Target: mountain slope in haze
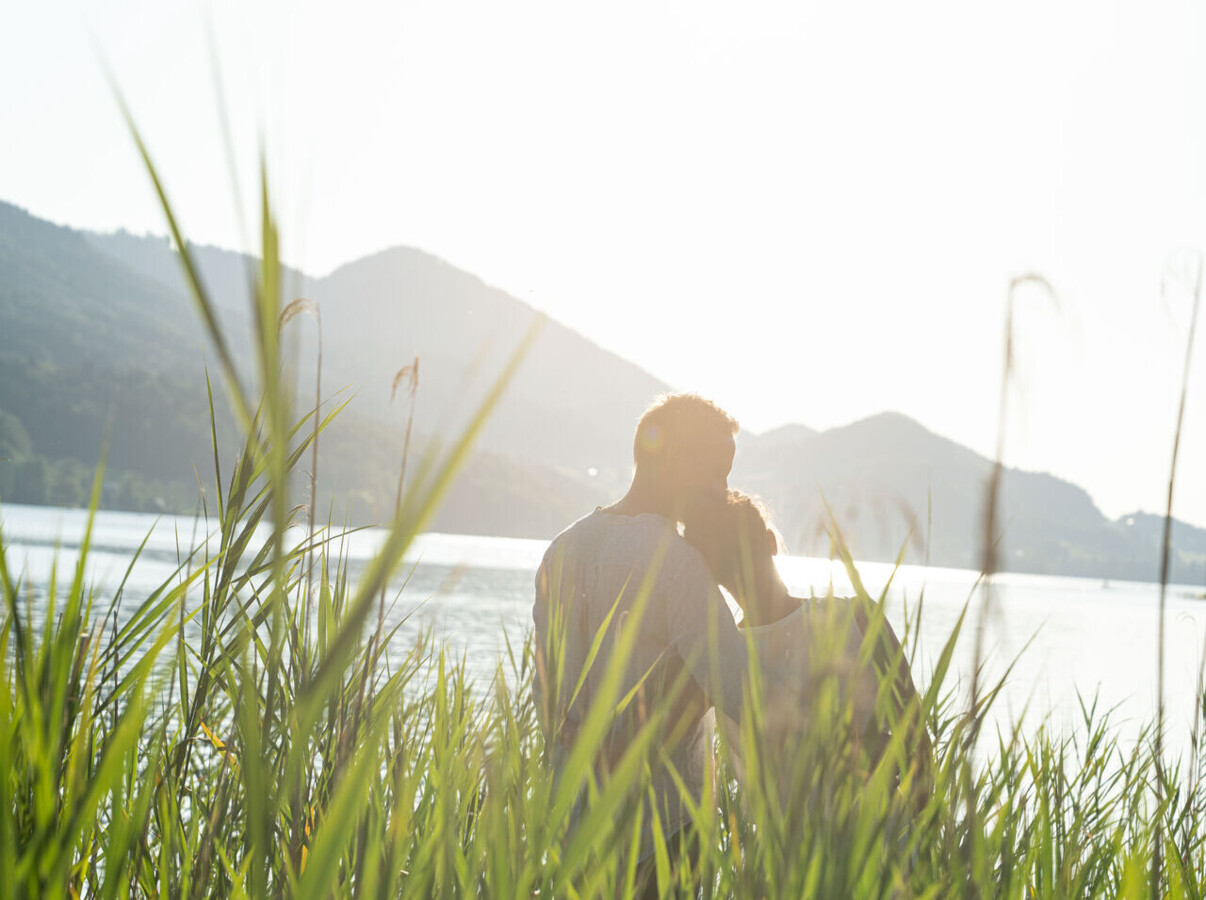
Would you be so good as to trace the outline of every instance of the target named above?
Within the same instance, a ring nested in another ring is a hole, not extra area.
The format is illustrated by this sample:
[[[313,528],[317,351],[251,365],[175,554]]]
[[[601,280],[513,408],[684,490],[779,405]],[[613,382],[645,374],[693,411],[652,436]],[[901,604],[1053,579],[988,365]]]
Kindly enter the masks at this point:
[[[829,552],[829,511],[858,558],[891,561],[905,548],[907,562],[929,561],[936,565],[976,569],[982,566],[985,492],[993,467],[993,462],[897,413],[885,413],[821,433],[802,431],[778,440],[769,453],[755,437],[749,452],[739,450],[731,482],[765,496],[792,552],[824,556]],[[1006,468],[1001,476],[999,521],[999,567],[1013,571],[1153,581],[1158,575],[1158,543],[1152,538],[1150,522],[1160,517],[1130,516],[1111,522],[1096,507],[1086,490],[1051,475]],[[1206,531],[1177,522],[1173,574],[1175,581],[1192,584],[1206,582]]]
[[[0,201],[0,322],[0,353],[38,356],[44,360],[90,362],[121,367],[166,367],[183,352],[192,358],[200,347],[196,320],[185,301],[165,295],[157,281],[117,262],[94,246],[84,234],[40,220],[19,208]]]
[[[356,386],[355,412],[382,423],[398,423],[401,414],[391,392],[395,372],[418,356],[421,374],[417,410],[424,427],[442,432],[455,431],[492,385],[537,315],[531,306],[427,253],[409,248],[392,248],[345,265],[323,278],[311,278],[292,270],[286,273],[286,300],[302,295],[315,301],[321,312],[325,384]],[[631,436],[636,419],[653,397],[669,389],[667,385],[559,323],[548,320],[480,438],[482,449],[549,466],[581,472],[594,468],[596,481],[614,491],[624,484],[631,472]],[[248,259],[238,254],[205,247],[194,249],[201,275],[234,332],[247,327],[238,317],[248,298]],[[121,234],[89,236],[91,243],[119,261],[181,293],[184,287],[175,255],[165,240]],[[312,378],[316,349],[312,325],[299,325],[297,355],[302,384]]]
[[[418,354],[421,362],[422,409],[467,411],[493,381],[537,315],[529,305],[422,251],[396,247],[342,267],[313,286],[322,311],[333,362],[350,367],[350,360],[358,362],[363,401],[369,414],[390,416],[388,391],[394,371]],[[669,387],[554,320],[548,320],[482,435],[482,445],[494,452],[582,471],[593,466],[602,481],[616,488],[628,478],[631,467],[631,437],[635,421],[652,398]],[[465,384],[465,374],[475,368],[480,370],[472,384]]]
[[[171,247],[162,238],[86,234],[44,222],[11,205],[0,204],[0,444],[0,496],[11,502],[76,504],[84,501],[105,433],[110,433],[105,501],[135,508],[195,509],[197,485],[212,484],[213,464],[203,366],[205,341]],[[506,456],[484,447],[467,465],[434,525],[455,531],[540,536],[562,518],[574,519],[609,494],[583,470]],[[341,509],[349,499],[356,521],[380,521],[390,514],[401,456],[406,404],[388,404],[388,388],[398,364],[396,357],[379,365],[385,400],[377,408],[357,397],[322,439],[319,503]],[[248,300],[252,270],[245,256],[212,248],[192,247],[247,385],[253,382]],[[376,374],[355,337],[327,344],[326,393],[346,397]],[[426,355],[416,415],[415,453],[430,441],[456,387],[441,384],[438,369]],[[225,409],[217,380],[220,457],[233,454],[236,429]],[[317,282],[292,271],[285,276],[291,293],[314,296]],[[315,373],[302,367],[299,397],[307,398],[306,379]],[[306,348],[294,341],[294,359],[306,359]],[[337,323],[342,312],[333,307],[323,318]],[[306,335],[304,316],[291,331]],[[464,495],[478,498],[477,515]],[[365,332],[379,330],[366,318]]]
[[[186,298],[165,291],[159,282],[127,267],[96,248],[84,234],[45,222],[14,206],[0,203],[0,412],[0,443],[9,462],[0,464],[0,496],[13,500],[29,499],[66,503],[87,490],[111,419],[115,422],[107,444],[108,460],[117,481],[125,472],[138,473],[142,481],[194,480],[188,460],[193,447],[208,440],[200,328]]]

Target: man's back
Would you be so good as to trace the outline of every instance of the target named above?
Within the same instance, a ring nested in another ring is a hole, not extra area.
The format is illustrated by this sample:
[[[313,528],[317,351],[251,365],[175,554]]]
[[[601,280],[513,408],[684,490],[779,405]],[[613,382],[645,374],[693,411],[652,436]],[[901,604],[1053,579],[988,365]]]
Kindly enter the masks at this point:
[[[698,796],[710,767],[713,702],[723,703],[727,712],[737,715],[747,663],[745,643],[700,554],[679,536],[675,522],[651,512],[627,517],[597,510],[563,531],[551,544],[538,571],[533,615],[539,656],[535,690],[555,762],[574,739],[586,715],[592,710],[622,632],[635,624],[616,699],[633,694],[635,698],[612,723],[599,758],[601,768],[618,760],[657,703],[669,703],[660,739],[672,763],[690,790]],[[686,817],[673,782],[665,771],[654,773],[654,790],[662,800],[663,829],[670,835]],[[591,649],[602,634],[594,660],[590,660]]]

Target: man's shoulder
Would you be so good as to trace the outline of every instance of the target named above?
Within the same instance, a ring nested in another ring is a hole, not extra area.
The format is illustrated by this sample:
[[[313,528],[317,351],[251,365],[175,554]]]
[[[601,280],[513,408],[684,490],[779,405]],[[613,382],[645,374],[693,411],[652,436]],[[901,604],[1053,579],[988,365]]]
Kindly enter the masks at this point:
[[[596,509],[582,517],[565,528],[553,538],[549,545],[548,552],[558,547],[566,547],[581,542],[599,526],[598,517],[601,513],[600,508]]]
[[[591,556],[593,552],[591,548],[599,543],[599,530],[601,523],[598,517],[602,514],[598,507],[564,529],[552,539],[545,551],[541,566],[549,566],[555,561],[563,561],[568,558],[579,559]]]
[[[585,559],[601,555],[630,558],[633,562],[660,558],[663,571],[676,576],[701,573],[706,576],[707,566],[698,550],[680,535],[674,523],[660,515],[649,513],[632,516],[616,515],[597,509],[569,526],[552,540],[545,554],[546,561],[560,554]]]

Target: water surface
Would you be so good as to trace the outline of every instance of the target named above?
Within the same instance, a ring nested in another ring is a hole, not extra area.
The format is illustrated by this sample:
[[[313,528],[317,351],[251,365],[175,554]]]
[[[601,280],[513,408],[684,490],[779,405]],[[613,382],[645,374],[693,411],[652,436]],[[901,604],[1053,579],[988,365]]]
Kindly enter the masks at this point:
[[[995,720],[1003,728],[1025,712],[1028,724],[1049,715],[1058,726],[1072,728],[1079,719],[1078,693],[1103,708],[1116,707],[1115,717],[1124,734],[1133,734],[1155,714],[1159,586],[1153,584],[1011,574],[994,578],[994,608],[987,620],[988,679],[1015,665]],[[490,678],[506,639],[521,643],[530,628],[534,574],[547,542],[425,533],[415,541],[389,594],[388,625],[403,621],[392,651],[405,652],[422,629],[430,628],[466,659],[471,674],[485,683]],[[132,606],[174,573],[190,548],[201,545],[214,525],[194,518],[100,511],[94,529],[86,579],[104,608],[143,541],[146,547],[126,579],[123,602]],[[87,516],[85,511],[9,504],[0,507],[9,571],[22,579],[35,621],[44,613],[49,584],[56,564],[60,581],[71,578]],[[973,653],[972,633],[981,602],[974,571],[906,566],[896,572],[889,593],[890,618],[901,631],[906,604],[912,610],[924,598],[917,678],[921,682],[970,596],[973,605],[954,666],[966,685]],[[1176,585],[1168,589],[1165,669],[1170,745],[1187,747],[1206,630],[1206,608],[1201,586]],[[798,595],[850,590],[843,569],[827,560],[784,556],[779,564],[787,585]],[[357,573],[385,537],[383,531],[370,529],[345,537],[338,546]],[[860,562],[860,574],[869,591],[879,593],[892,575],[891,565]]]

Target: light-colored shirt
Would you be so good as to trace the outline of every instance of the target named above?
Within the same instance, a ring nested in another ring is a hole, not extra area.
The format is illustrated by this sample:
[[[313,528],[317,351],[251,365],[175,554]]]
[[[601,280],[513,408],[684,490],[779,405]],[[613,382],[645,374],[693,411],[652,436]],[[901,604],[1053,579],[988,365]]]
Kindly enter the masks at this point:
[[[803,601],[800,607],[775,622],[743,629],[768,688],[763,716],[764,727],[774,736],[775,748],[762,748],[780,767],[780,802],[786,807],[794,773],[784,757],[808,731],[818,688],[827,679],[835,679],[843,703],[850,703],[851,734],[865,731],[873,716],[878,683],[872,667],[859,663],[864,635],[847,598],[812,598]],[[746,787],[738,721],[727,717],[720,721],[737,779]]]
[[[566,529],[550,544],[537,574],[533,614],[540,657],[534,688],[556,765],[560,763],[593,705],[624,630],[636,625],[630,652],[625,657],[616,701],[633,694],[632,702],[610,724],[598,764],[603,769],[617,762],[655,704],[673,694],[661,740],[668,760],[697,799],[713,770],[714,705],[739,718],[748,666],[746,642],[699,552],[679,535],[676,523],[652,512],[628,517],[597,510]],[[666,767],[654,766],[653,787],[664,833],[669,837],[683,825],[688,814]],[[652,851],[647,823],[641,856]],[[593,662],[589,657],[598,634],[603,635]]]

